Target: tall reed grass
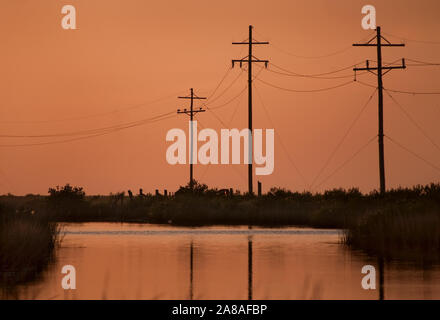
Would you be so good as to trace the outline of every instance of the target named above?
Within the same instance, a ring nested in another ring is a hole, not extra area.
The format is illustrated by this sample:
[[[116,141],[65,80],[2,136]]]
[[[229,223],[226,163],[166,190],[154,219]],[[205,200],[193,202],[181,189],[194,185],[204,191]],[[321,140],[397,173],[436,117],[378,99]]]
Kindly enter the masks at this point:
[[[0,210],[0,287],[6,288],[37,278],[48,265],[54,256],[54,250],[57,244],[59,237],[59,233],[56,224],[40,218],[28,213],[24,212],[8,210],[3,207]]]
[[[353,224],[345,231],[344,243],[353,247],[361,249],[371,254],[389,259],[396,259],[411,260],[425,262],[431,260],[436,261],[440,261],[440,204],[433,202],[413,202],[402,205],[389,205],[379,209],[364,217]]]

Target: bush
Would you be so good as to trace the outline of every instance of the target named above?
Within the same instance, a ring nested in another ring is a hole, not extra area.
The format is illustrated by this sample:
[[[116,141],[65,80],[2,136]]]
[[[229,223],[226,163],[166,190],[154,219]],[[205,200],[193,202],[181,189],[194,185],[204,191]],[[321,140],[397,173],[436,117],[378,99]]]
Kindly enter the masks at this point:
[[[52,217],[56,217],[56,219],[66,220],[70,220],[75,218],[75,216],[79,215],[88,208],[88,204],[85,200],[85,193],[82,187],[73,187],[67,184],[63,187],[58,186],[55,188],[49,188],[48,194],[49,192],[48,202],[50,213]]]
[[[76,202],[84,200],[85,196],[85,192],[84,192],[82,187],[73,187],[68,184],[67,184],[63,187],[58,186],[55,188],[49,188],[49,201],[54,203],[65,202],[65,201]]]

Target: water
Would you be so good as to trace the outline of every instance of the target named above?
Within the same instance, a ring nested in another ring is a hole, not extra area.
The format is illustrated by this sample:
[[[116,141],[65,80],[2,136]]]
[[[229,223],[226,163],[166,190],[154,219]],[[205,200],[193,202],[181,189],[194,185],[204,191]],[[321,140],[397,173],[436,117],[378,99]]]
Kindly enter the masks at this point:
[[[250,297],[254,299],[377,299],[382,296],[386,299],[440,299],[440,265],[423,268],[399,263],[386,264],[380,269],[378,261],[340,245],[342,232],[335,230],[323,230],[298,228],[270,229],[239,227],[214,227],[192,228],[150,225],[106,223],[64,224],[62,245],[57,251],[57,260],[36,282],[18,287],[13,298],[26,299],[246,299]],[[377,290],[365,290],[361,288],[362,267],[368,264],[376,266]],[[76,269],[76,290],[62,290],[61,283],[63,276],[61,270],[64,265],[73,265]]]

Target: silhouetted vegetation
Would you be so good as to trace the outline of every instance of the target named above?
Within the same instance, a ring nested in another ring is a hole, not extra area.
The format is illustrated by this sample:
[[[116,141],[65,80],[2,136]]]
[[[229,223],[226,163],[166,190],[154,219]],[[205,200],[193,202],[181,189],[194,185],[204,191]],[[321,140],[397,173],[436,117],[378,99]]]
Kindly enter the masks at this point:
[[[35,215],[35,211],[18,206],[11,207],[4,203],[0,203],[0,288],[7,291],[15,285],[28,281],[36,279],[47,266],[54,256],[54,249],[57,243],[58,237],[58,232],[56,224]]]
[[[438,255],[440,246],[440,184],[435,184],[390,190],[383,196],[376,192],[363,194],[357,189],[333,189],[323,193],[295,192],[279,188],[273,188],[267,193],[259,197],[236,193],[232,194],[226,189],[211,189],[206,185],[195,182],[192,190],[189,185],[182,187],[171,196],[156,195],[140,193],[134,196],[130,190],[128,198],[123,192],[106,196],[86,196],[82,188],[67,186],[49,189],[49,196],[28,196],[24,197],[2,196],[1,202],[24,211],[34,211],[36,216],[45,221],[60,222],[116,221],[121,222],[139,222],[193,226],[208,225],[252,225],[269,227],[282,226],[305,226],[321,228],[340,228],[346,230],[345,243],[373,254],[385,255],[390,257],[405,256],[405,252],[424,252],[428,255]]]
[[[63,187],[58,186],[55,188],[49,188],[49,196],[47,200],[48,209],[52,212],[52,216],[56,216],[57,219],[66,220],[73,218],[81,214],[81,211],[87,209],[87,204],[85,201],[85,193],[81,187],[73,187],[67,184]]]
[[[371,254],[383,257],[387,259],[398,259],[422,261],[436,260],[440,260],[440,207],[439,203],[431,202],[412,201],[404,204],[391,204],[377,210],[367,215],[346,230],[344,242],[353,247],[361,249]]]

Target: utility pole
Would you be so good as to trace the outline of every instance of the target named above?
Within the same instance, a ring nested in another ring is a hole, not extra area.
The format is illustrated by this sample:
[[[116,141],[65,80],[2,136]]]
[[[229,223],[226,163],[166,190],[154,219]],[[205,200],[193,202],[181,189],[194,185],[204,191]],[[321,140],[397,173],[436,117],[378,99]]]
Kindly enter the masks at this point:
[[[383,196],[386,190],[385,177],[384,150],[384,144],[383,113],[383,83],[382,76],[394,69],[404,69],[406,68],[404,59],[402,59],[402,65],[398,66],[382,66],[382,54],[381,47],[402,47],[406,44],[393,44],[391,43],[381,35],[381,29],[378,25],[376,29],[376,35],[366,43],[362,44],[353,44],[353,46],[377,47],[377,67],[370,67],[368,59],[366,62],[366,67],[362,68],[354,68],[353,71],[367,71],[371,72],[377,76],[378,82],[378,133],[379,155],[379,163],[380,185],[380,192]],[[376,38],[376,44],[371,42]],[[385,43],[381,43],[383,39]],[[383,70],[387,70],[384,74]],[[377,73],[372,72],[377,70]]]
[[[194,114],[201,112],[205,112],[205,111],[201,106],[198,110],[193,110],[194,100],[202,100],[207,98],[205,97],[198,97],[198,96],[194,94],[194,91],[192,87],[190,90],[190,95],[188,96],[180,96],[177,98],[182,99],[190,99],[190,110],[184,109],[182,110],[178,109],[177,112],[179,114],[186,114],[190,116],[190,126],[191,124],[190,131],[190,179],[189,186],[190,184],[190,189],[193,189],[193,181],[194,183],[193,174],[193,145],[194,141],[193,136],[193,122]]]
[[[240,68],[245,61],[248,65],[248,118],[249,140],[249,152],[248,159],[249,157],[248,172],[248,184],[249,194],[252,195],[253,193],[253,172],[252,168],[253,158],[253,152],[252,129],[252,63],[259,62],[263,62],[267,68],[269,60],[261,60],[253,56],[252,51],[252,45],[258,45],[269,44],[269,42],[264,42],[254,41],[252,34],[253,25],[249,25],[249,36],[248,41],[238,42],[233,42],[232,45],[248,45],[248,56],[241,59],[232,59],[232,67],[234,67],[235,63],[239,63]]]

